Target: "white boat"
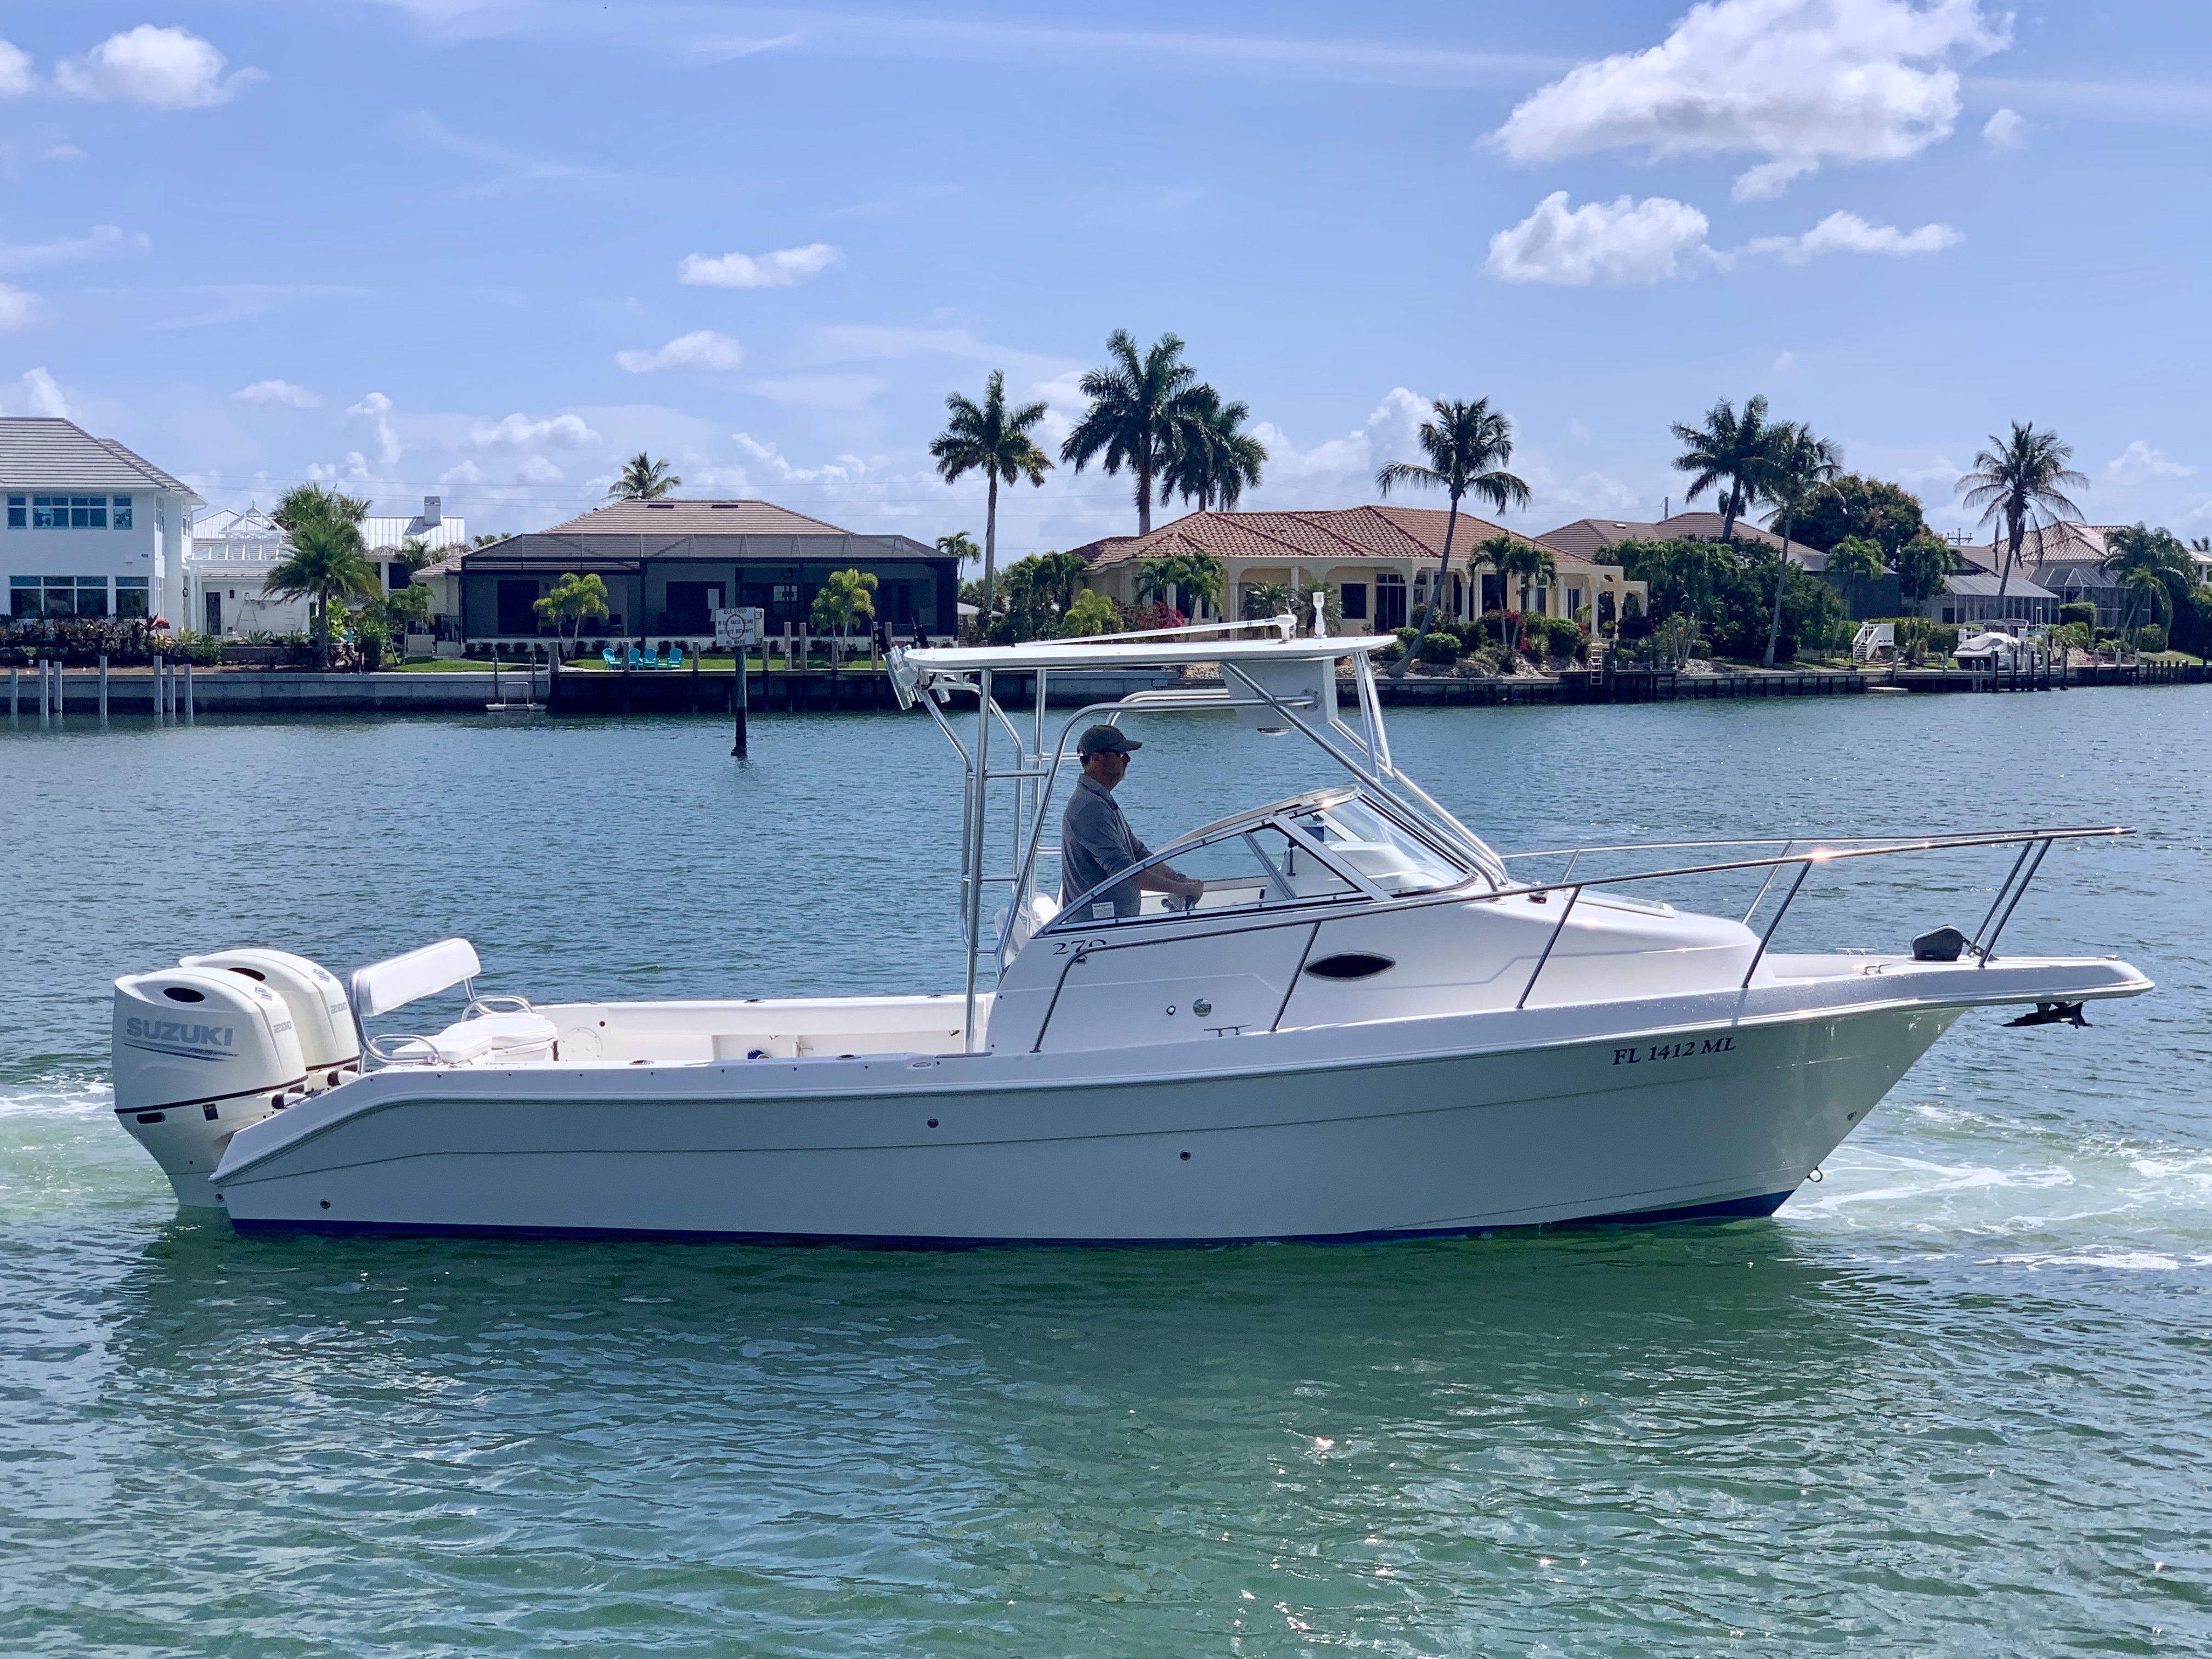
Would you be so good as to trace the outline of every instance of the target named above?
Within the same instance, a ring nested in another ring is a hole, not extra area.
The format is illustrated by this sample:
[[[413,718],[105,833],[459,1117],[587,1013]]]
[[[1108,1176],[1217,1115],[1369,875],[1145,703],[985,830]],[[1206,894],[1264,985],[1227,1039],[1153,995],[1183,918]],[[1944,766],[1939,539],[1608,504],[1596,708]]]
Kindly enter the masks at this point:
[[[1501,856],[1433,800],[1392,761],[1370,661],[1389,637],[1309,637],[1286,616],[1265,624],[992,648],[917,648],[892,653],[895,684],[951,739],[965,775],[960,914],[969,969],[962,987],[927,995],[554,1004],[477,995],[477,953],[457,939],[338,977],[282,951],[230,951],[115,982],[115,1110],[167,1171],[181,1204],[222,1210],[241,1231],[497,1232],[957,1245],[984,1242],[1157,1243],[1451,1236],[1539,1224],[1765,1215],[1779,1206],[1966,1010],[2025,1005],[2031,1024],[2077,1018],[2084,1002],[2148,991],[2144,975],[2110,957],[2000,957],[2003,926],[2054,843],[2119,829],[2047,829],[1978,836],[1574,849]],[[1051,837],[1082,729],[1119,721],[1172,743],[1175,720],[1227,708],[1261,741],[1309,744],[1342,767],[1343,782],[1206,824],[1159,853],[1205,890],[1184,908],[1157,892],[1115,903],[1114,884],[1059,904]],[[1930,909],[1864,951],[1786,955],[1768,947],[1813,870],[1823,890],[1875,861],[2014,848],[2010,871],[1971,938]],[[1061,715],[1045,708],[1055,673],[1218,663],[1223,684],[1139,692]],[[1743,916],[1699,914],[1656,901],[1670,879],[1757,884]],[[459,984],[469,998],[462,1018],[416,1036],[386,1030],[392,1012]],[[1035,707],[1018,720],[995,695],[1012,673]]]

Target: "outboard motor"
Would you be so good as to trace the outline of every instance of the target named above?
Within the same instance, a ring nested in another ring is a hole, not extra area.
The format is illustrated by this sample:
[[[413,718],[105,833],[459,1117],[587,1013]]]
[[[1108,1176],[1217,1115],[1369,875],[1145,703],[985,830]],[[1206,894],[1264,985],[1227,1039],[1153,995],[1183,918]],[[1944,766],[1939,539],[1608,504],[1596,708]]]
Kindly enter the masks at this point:
[[[288,1006],[301,1047],[308,1090],[313,1093],[336,1087],[361,1070],[358,1030],[342,981],[318,963],[297,954],[267,949],[240,949],[181,958],[181,968],[204,972],[226,971],[276,991]]]
[[[181,1205],[221,1207],[209,1180],[233,1133],[304,1097],[307,1069],[295,1021],[287,1000],[269,986],[231,971],[179,968],[115,981],[112,1029],[112,1076],[117,1117],[163,1167]]]

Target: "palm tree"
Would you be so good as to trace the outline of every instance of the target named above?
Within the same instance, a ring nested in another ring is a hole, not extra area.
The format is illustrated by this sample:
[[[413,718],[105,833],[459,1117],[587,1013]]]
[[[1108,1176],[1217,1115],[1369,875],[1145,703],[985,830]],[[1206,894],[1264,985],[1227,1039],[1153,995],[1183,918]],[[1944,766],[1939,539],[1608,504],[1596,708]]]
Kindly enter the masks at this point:
[[[1504,532],[1486,538],[1470,551],[1468,560],[1468,574],[1473,596],[1471,605],[1479,629],[1484,611],[1482,583],[1485,568],[1499,579],[1500,612],[1505,609],[1504,569],[1498,561],[1519,543],[1519,538]],[[1505,645],[1502,617],[1498,644]]]
[[[1772,429],[1767,422],[1768,404],[1764,395],[1754,395],[1747,400],[1740,416],[1726,398],[1718,399],[1706,415],[1702,428],[1676,422],[1670,428],[1673,435],[1688,447],[1673,462],[1676,469],[1694,475],[1684,501],[1692,502],[1708,489],[1725,483],[1717,501],[1723,520],[1723,541],[1732,541],[1735,521],[1753,503],[1759,493],[1757,481],[1765,461]]]
[[[2073,451],[2051,431],[2037,432],[2031,423],[2013,422],[2008,438],[1989,437],[1991,447],[1976,454],[1973,469],[1956,482],[1968,507],[1983,507],[1982,523],[2002,519],[2008,536],[2008,549],[2001,567],[1998,598],[2002,601],[2027,532],[2038,514],[2081,515],[2081,510],[2063,493],[2064,488],[2087,488],[2090,479],[2067,465]]]
[[[1139,598],[1160,601],[1172,610],[1182,611],[1182,599],[1192,602],[1184,615],[1194,617],[1199,602],[1211,602],[1218,609],[1222,580],[1221,566],[1213,556],[1201,552],[1188,553],[1178,552],[1140,561],[1136,582]]]
[[[1121,620],[1118,608],[1109,597],[1087,588],[1078,593],[1061,617],[1059,632],[1064,636],[1073,637],[1103,635],[1121,631]]]
[[[1243,585],[1240,592],[1240,605],[1243,618],[1249,620],[1267,620],[1287,613],[1296,615],[1297,601],[1291,586],[1278,583],[1254,583]]]
[[[872,620],[875,615],[872,593],[880,586],[878,575],[854,568],[830,571],[811,604],[810,623],[816,631],[831,635],[831,660],[833,671],[840,666],[844,640],[854,620]]]
[[[1555,557],[1551,549],[1534,543],[1511,539],[1509,545],[1494,550],[1490,559],[1503,580],[1517,579],[1520,596],[1514,650],[1525,651],[1527,615],[1534,587],[1555,586],[1558,574]]]
[[[1141,357],[1129,331],[1117,328],[1108,341],[1109,365],[1085,374],[1078,386],[1092,404],[1061,446],[1060,459],[1079,471],[1095,457],[1109,474],[1133,471],[1139,536],[1149,534],[1155,480],[1163,505],[1173,491],[1173,470],[1209,407],[1218,407],[1218,394],[1195,383],[1195,372],[1182,360],[1184,343],[1173,333],[1164,334]]]
[[[1182,447],[1170,468],[1170,486],[1188,499],[1195,499],[1200,511],[1233,511],[1246,488],[1258,485],[1268,453],[1255,436],[1239,428],[1249,415],[1249,406],[1241,401],[1223,404],[1212,387],[1202,384],[1193,390],[1201,406],[1192,422],[1182,434]]]
[[[625,463],[616,481],[608,487],[605,498],[611,500],[658,500],[684,482],[669,470],[669,464],[664,459],[656,459],[642,450]]]
[[[982,470],[987,478],[987,521],[983,557],[981,621],[987,629],[990,622],[995,574],[995,518],[1000,482],[1012,484],[1025,477],[1037,488],[1053,462],[1029,435],[1048,410],[1042,400],[1009,410],[1005,399],[1003,371],[994,370],[988,379],[984,400],[980,406],[958,392],[947,395],[948,428],[930,445],[941,477],[950,484],[971,470]]]
[[[1064,613],[1075,603],[1089,566],[1080,554],[1054,551],[1034,556],[1033,583],[1035,590],[1059,611]]]
[[[1801,423],[1789,422],[1771,428],[1765,458],[1752,477],[1756,494],[1775,505],[1784,544],[1780,551],[1770,630],[1762,665],[1770,669],[1775,665],[1784,596],[1791,568],[1790,534],[1794,520],[1807,509],[1841,470],[1841,458],[1833,443],[1817,437]]]
[[[1528,503],[1530,491],[1523,480],[1501,469],[1510,458],[1513,447],[1510,418],[1491,409],[1486,398],[1471,402],[1436,400],[1431,404],[1434,419],[1424,422],[1417,434],[1429,465],[1399,462],[1386,465],[1376,474],[1377,492],[1387,497],[1398,484],[1414,484],[1446,489],[1449,502],[1445,537],[1431,599],[1414,623],[1416,645],[1425,635],[1448,574],[1460,503],[1471,492],[1498,509]],[[1414,653],[1402,651],[1392,671],[1393,678],[1402,678]]]
[[[2191,603],[2196,581],[2195,565],[2188,550],[2168,530],[2150,530],[2141,523],[2130,526],[2118,526],[2106,533],[2107,552],[2100,562],[2100,569],[2120,576],[2130,598],[2120,627],[2125,638],[2139,603],[2154,620],[2172,620],[2178,605]]]
[[[308,484],[288,491],[270,514],[270,520],[286,531],[292,551],[268,572],[264,592],[276,599],[308,598],[313,603],[319,669],[329,672],[333,608],[352,597],[376,597],[382,588],[378,571],[368,556],[359,526],[368,512],[368,502]]]
[[[573,642],[583,619],[592,616],[605,617],[611,614],[607,591],[603,578],[597,573],[581,574],[574,572],[564,574],[544,596],[533,602],[533,609],[559,627],[565,626],[568,636]]]
[[[1857,585],[1863,580],[1878,580],[1887,574],[1881,544],[1869,538],[1853,536],[1843,538],[1826,552],[1825,568],[1828,573],[1845,579],[1847,596],[1856,599]]]

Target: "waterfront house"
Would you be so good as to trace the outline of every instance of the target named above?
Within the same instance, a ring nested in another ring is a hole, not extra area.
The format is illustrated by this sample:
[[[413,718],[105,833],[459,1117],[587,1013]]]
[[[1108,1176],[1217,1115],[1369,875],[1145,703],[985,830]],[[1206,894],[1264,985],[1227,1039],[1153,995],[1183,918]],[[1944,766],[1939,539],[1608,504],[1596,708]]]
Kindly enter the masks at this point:
[[[902,534],[860,534],[759,500],[677,500],[618,501],[542,532],[517,535],[441,560],[417,574],[431,589],[440,637],[470,643],[532,641],[559,631],[537,614],[534,604],[566,573],[599,574],[607,587],[611,616],[586,623],[583,632],[593,637],[702,641],[712,635],[714,611],[732,606],[758,606],[769,632],[807,627],[814,599],[833,570],[855,568],[877,576],[876,615],[905,637],[918,624],[933,637],[953,635],[959,576],[957,560]]]
[[[215,636],[237,639],[256,635],[306,632],[310,625],[311,601],[302,597],[276,599],[265,592],[268,572],[293,551],[285,531],[257,507],[204,512],[194,522],[186,554],[184,611],[191,627]],[[466,520],[442,515],[441,497],[427,496],[420,514],[370,515],[360,523],[364,545],[386,592],[409,586],[413,579],[401,551],[409,541],[437,553],[466,549]]]
[[[1919,605],[1900,600],[1899,614],[1923,616],[1937,623],[2002,632],[2015,632],[2022,624],[2057,623],[2061,595],[2015,570],[1999,596],[2000,577],[1976,569],[1947,576],[1942,591]]]
[[[10,619],[82,617],[156,618],[185,626],[183,581],[191,514],[203,499],[187,486],[115,441],[94,437],[70,420],[52,417],[0,417],[0,490],[5,495],[5,525],[0,531],[0,573],[6,575]]]
[[[309,629],[311,603],[305,596],[278,599],[265,592],[268,573],[293,551],[285,531],[257,507],[242,510],[218,509],[200,514],[194,523],[190,544],[185,556],[186,592],[184,610],[191,627],[213,636],[237,639],[257,634],[301,634]]]
[[[372,560],[378,564],[386,592],[411,585],[411,574],[401,554],[410,545],[442,557],[467,549],[469,543],[465,518],[447,516],[442,511],[442,496],[425,495],[418,514],[369,515],[360,524],[364,543]]]
[[[1413,611],[1427,602],[1447,526],[1447,510],[1395,506],[1365,506],[1341,510],[1195,512],[1141,537],[1109,537],[1073,550],[1086,560],[1086,585],[1125,605],[1139,605],[1138,581],[1145,561],[1179,554],[1206,553],[1222,568],[1224,606],[1231,617],[1241,616],[1244,594],[1252,587],[1272,585],[1302,591],[1324,585],[1336,592],[1346,627],[1387,630],[1408,624]],[[1533,591],[1533,611],[1570,617],[1588,608],[1594,616],[1618,607],[1630,591],[1644,600],[1644,584],[1627,581],[1619,568],[1553,546],[1559,580]],[[1468,558],[1491,536],[1513,533],[1462,510],[1455,532],[1451,573],[1442,600],[1448,616],[1468,621],[1477,598],[1467,579]],[[1519,593],[1502,594],[1498,577],[1485,573],[1480,602],[1484,610],[1500,609],[1502,597],[1518,605]]]

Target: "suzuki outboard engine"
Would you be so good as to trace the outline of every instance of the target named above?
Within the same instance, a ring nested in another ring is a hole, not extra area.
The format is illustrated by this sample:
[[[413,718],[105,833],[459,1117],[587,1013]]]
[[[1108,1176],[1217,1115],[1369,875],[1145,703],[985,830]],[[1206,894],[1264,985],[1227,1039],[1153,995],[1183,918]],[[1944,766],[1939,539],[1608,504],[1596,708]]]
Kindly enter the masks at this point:
[[[200,971],[226,971],[276,992],[289,1008],[302,1054],[308,1090],[317,1092],[337,1086],[361,1068],[358,1031],[344,988],[337,977],[312,960],[293,953],[267,949],[240,949],[181,958],[180,968]]]
[[[209,1180],[233,1133],[304,1096],[307,1066],[293,1011],[286,999],[268,985],[230,970],[179,968],[115,981],[112,1033],[113,1087],[118,1120],[150,1152],[168,1176],[181,1205],[221,1207]]]

